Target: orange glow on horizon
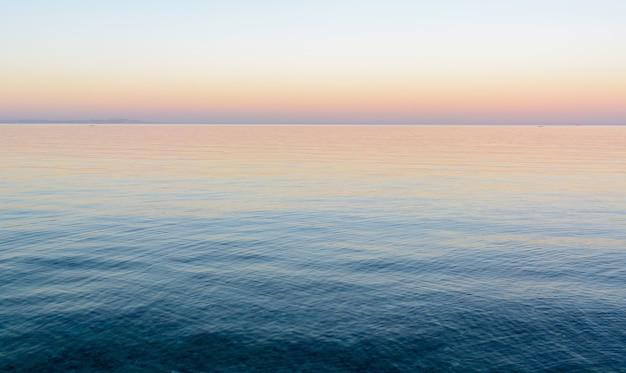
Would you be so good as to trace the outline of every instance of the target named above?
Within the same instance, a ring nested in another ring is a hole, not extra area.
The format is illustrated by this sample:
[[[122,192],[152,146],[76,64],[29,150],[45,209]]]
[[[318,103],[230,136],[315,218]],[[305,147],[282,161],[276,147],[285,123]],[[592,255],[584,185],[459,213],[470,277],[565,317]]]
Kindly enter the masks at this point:
[[[626,106],[626,77],[622,80],[609,76],[549,76],[544,78],[514,77],[469,78],[451,76],[444,79],[440,77],[413,78],[404,80],[369,77],[355,77],[343,79],[281,79],[274,77],[247,76],[238,79],[231,76],[215,77],[182,78],[146,76],[103,76],[96,78],[81,75],[62,74],[52,75],[37,74],[5,82],[5,90],[12,93],[1,97],[4,107],[16,111],[24,111],[34,107],[40,112],[60,115],[114,112],[147,117],[191,113],[209,118],[214,113],[230,114],[243,113],[270,113],[295,116],[305,116],[314,114],[337,115],[349,115],[353,113],[400,116],[457,112],[464,115],[509,115],[523,113],[540,115],[583,111],[621,114]]]

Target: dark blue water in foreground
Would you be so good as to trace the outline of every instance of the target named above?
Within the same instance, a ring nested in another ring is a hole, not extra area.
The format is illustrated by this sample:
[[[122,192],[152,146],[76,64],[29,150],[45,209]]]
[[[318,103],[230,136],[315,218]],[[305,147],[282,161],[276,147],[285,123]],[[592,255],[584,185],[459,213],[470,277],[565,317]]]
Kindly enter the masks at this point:
[[[626,372],[626,127],[433,127],[329,126],[325,127],[117,126],[0,126],[0,372],[419,372]]]

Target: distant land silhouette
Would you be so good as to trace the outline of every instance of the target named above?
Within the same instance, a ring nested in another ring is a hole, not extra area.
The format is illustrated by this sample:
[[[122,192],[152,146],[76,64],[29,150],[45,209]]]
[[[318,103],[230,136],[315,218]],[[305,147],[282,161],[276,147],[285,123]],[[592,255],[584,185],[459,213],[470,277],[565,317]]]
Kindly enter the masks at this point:
[[[40,119],[31,119],[9,120],[0,120],[0,123],[32,124],[152,124],[156,122],[151,122],[132,119],[116,118],[111,119],[96,119],[74,120],[62,120]]]

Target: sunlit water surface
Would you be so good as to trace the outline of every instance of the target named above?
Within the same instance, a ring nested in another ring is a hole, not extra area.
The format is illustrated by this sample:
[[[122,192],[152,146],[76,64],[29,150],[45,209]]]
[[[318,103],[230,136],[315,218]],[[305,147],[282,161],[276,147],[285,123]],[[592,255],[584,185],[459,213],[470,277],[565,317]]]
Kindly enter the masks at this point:
[[[0,135],[0,371],[23,372],[318,372],[521,371],[626,372],[626,127],[444,126],[28,126],[2,125]]]

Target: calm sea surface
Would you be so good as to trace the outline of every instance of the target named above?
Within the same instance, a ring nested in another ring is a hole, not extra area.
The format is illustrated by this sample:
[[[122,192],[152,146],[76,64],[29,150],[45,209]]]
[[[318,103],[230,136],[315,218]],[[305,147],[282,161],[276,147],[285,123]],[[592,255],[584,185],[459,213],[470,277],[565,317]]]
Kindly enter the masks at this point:
[[[1,125],[0,130],[0,371],[15,372],[441,372],[626,372],[626,127],[442,126],[160,126]]]

